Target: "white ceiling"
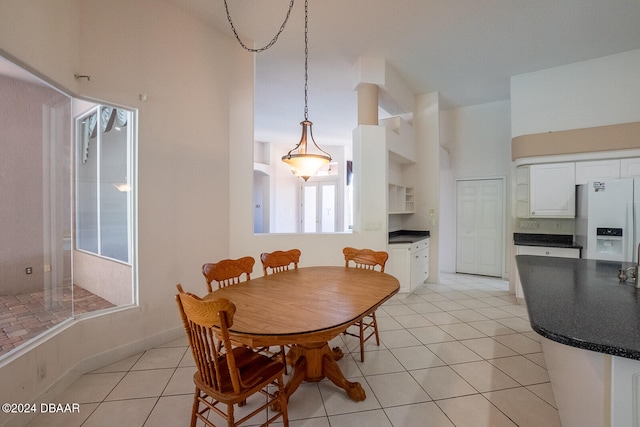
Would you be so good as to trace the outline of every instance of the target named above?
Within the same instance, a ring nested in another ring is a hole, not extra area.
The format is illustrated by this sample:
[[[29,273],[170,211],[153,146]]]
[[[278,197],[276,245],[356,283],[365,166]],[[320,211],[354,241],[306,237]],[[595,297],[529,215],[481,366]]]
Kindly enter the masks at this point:
[[[416,94],[438,91],[444,109],[509,99],[510,76],[640,48],[640,0],[309,0],[309,119],[314,122],[314,137],[321,146],[351,141],[351,133],[357,122],[357,108],[351,69],[359,55],[385,58],[405,79]],[[256,110],[256,140],[297,143],[301,129],[298,124],[303,118],[304,90],[304,0],[296,0],[290,20],[275,46],[257,55]],[[266,45],[285,17],[290,0],[228,0],[231,16],[244,42],[255,40],[255,46]],[[170,0],[232,37],[222,0]]]
[[[359,56],[374,56],[386,59],[405,79],[416,94],[439,92],[442,109],[509,99],[510,76],[640,48],[640,0],[309,0],[309,118],[314,124],[314,137],[321,146],[350,143],[352,130],[357,126],[357,104],[352,79],[352,67]],[[257,55],[255,135],[257,140],[295,144],[299,140],[304,110],[304,0],[296,0],[290,19],[276,45]],[[256,47],[266,44],[277,31],[284,19],[290,0],[228,0],[234,25],[247,45],[254,39]],[[233,37],[225,12],[223,0],[167,0],[197,16],[226,36]]]

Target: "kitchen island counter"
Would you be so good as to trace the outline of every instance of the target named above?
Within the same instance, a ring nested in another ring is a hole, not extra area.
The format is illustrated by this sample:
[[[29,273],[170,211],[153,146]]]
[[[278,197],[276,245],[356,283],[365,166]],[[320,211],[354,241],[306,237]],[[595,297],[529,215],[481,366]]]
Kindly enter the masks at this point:
[[[541,257],[520,255],[516,259],[532,328],[541,335],[549,339],[566,345],[617,356],[640,360],[640,290],[636,289],[631,282],[620,283],[617,278],[619,268],[632,267],[631,263],[564,258]]]
[[[524,255],[518,255],[516,259],[532,328],[539,334],[545,362],[561,421],[563,427],[640,427],[640,359],[640,291],[630,282],[620,283],[617,277],[619,268],[631,267],[632,263]]]

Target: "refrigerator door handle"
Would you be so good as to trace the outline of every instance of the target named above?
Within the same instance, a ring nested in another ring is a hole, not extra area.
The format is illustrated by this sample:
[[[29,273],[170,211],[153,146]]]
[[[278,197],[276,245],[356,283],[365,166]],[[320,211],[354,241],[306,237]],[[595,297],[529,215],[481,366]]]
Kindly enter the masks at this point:
[[[623,258],[632,262],[637,258],[637,254],[634,248],[634,243],[637,239],[637,235],[634,211],[636,211],[635,204],[638,202],[630,201],[627,204],[627,222],[626,220],[627,228],[623,232],[623,239],[625,251],[627,255]]]
[[[638,215],[640,215],[640,201],[634,200],[632,208],[631,217],[630,221],[631,221],[633,228],[633,235],[631,240],[629,243],[631,246],[632,262],[637,262],[639,258],[638,250],[640,249],[638,246],[638,242],[640,242],[640,230],[637,228],[640,227],[640,223],[638,220]]]

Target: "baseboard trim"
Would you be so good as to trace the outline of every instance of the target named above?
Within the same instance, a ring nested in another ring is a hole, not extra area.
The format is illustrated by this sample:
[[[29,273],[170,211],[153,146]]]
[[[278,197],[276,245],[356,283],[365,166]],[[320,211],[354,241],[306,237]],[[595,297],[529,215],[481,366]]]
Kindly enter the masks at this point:
[[[54,383],[41,393],[31,402],[39,406],[43,402],[58,402],[57,397],[83,375],[87,373],[158,346],[181,337],[184,333],[184,328],[180,326],[138,340],[127,343],[81,360],[59,377]],[[7,419],[3,419],[2,427],[21,427],[25,426],[34,419],[37,414],[30,416],[23,414],[14,414]]]

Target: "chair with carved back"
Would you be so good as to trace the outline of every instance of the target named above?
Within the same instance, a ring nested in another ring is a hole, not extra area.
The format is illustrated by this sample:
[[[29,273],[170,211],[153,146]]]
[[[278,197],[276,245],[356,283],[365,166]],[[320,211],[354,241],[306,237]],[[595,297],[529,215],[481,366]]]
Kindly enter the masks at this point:
[[[213,263],[205,263],[202,268],[202,272],[205,278],[209,294],[212,292],[212,283],[217,281],[218,289],[228,286],[240,283],[243,281],[250,280],[250,276],[253,271],[253,267],[255,263],[255,258],[248,256],[237,259],[226,259]],[[264,353],[273,358],[277,353],[271,351],[268,347],[255,349]],[[222,341],[218,341],[218,351],[222,351],[223,345]],[[286,362],[282,356],[283,363],[285,363],[285,374],[286,372]],[[280,349],[284,355],[284,348],[282,345]]]
[[[291,269],[297,269],[301,254],[300,249],[291,249],[286,251],[277,250],[269,253],[262,253],[260,257],[263,268],[263,274],[265,275],[282,272]],[[284,346],[281,346],[279,355],[281,355],[283,363],[285,363],[285,374],[286,372],[286,359]]]
[[[352,262],[355,268],[360,268],[379,271],[384,273],[385,265],[388,258],[388,253],[384,251],[375,251],[368,249],[357,249],[350,247],[344,247],[343,252],[345,259],[345,266],[349,267]],[[375,310],[364,317],[360,319],[350,326],[358,329],[358,333],[352,332],[348,329],[342,333],[358,338],[360,342],[360,350],[361,362],[364,362],[364,343],[375,335],[376,342],[378,346],[380,345],[379,334]]]
[[[215,427],[214,421],[208,418],[214,413],[225,419],[228,426],[239,425],[270,407],[279,409],[261,426],[266,426],[281,418],[284,426],[288,426],[287,400],[283,379],[284,365],[247,347],[232,347],[228,328],[232,326],[236,307],[232,302],[226,299],[210,299],[204,300],[192,294],[184,292],[181,285],[177,285],[179,293],[175,297],[197,368],[193,378],[195,386],[195,392],[190,426],[195,427],[199,418],[206,426]],[[234,406],[246,403],[247,398],[259,392],[267,397],[266,402],[246,416],[236,422],[234,414]],[[222,340],[227,351],[223,354],[218,352],[217,340]],[[272,393],[266,388],[270,385],[276,385],[277,392]],[[226,404],[226,412],[221,406]]]
[[[226,259],[213,263],[205,263],[202,267],[202,272],[205,278],[209,294],[213,291],[212,286],[213,281],[217,282],[218,288],[220,288],[239,283],[243,280],[243,275],[245,281],[250,279],[250,275],[253,271],[253,267],[255,263],[255,258],[248,256],[237,259]]]
[[[300,249],[293,249],[285,251],[278,250],[268,253],[262,253],[260,258],[262,263],[264,275],[285,271],[291,269],[297,269],[301,253]]]
[[[213,291],[212,283],[216,282],[219,289],[231,285],[239,283],[243,281],[250,280],[250,276],[253,271],[253,267],[255,263],[255,258],[248,256],[237,259],[224,259],[214,263],[205,263],[202,267],[202,273],[206,282],[208,293]],[[218,340],[218,351],[222,351],[223,342]]]

